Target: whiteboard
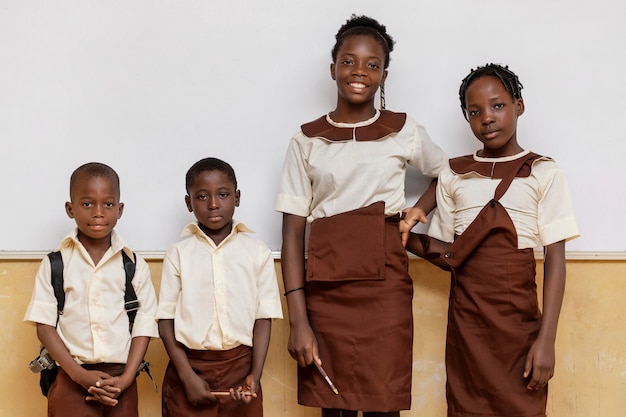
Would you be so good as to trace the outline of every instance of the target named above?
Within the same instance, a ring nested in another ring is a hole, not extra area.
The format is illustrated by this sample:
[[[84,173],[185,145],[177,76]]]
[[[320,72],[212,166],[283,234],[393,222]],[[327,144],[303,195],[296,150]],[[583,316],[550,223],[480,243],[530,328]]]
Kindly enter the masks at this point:
[[[187,169],[198,159],[214,155],[231,163],[237,172],[242,198],[234,216],[252,228],[274,250],[280,250],[281,215],[273,211],[283,157],[289,140],[302,123],[315,119],[335,107],[336,91],[328,69],[335,31],[353,13],[371,15],[384,23],[396,41],[386,86],[387,109],[406,112],[426,127],[432,138],[451,156],[470,153],[479,147],[459,109],[458,84],[471,68],[490,62],[508,64],[523,82],[526,112],[518,121],[518,140],[523,147],[555,158],[568,177],[582,236],[568,244],[568,251],[626,251],[626,223],[620,218],[626,201],[625,137],[621,124],[626,94],[626,8],[621,0],[533,0],[519,1],[485,0],[335,1],[235,0],[227,2],[204,1],[164,1],[0,0],[0,112],[2,215],[0,219],[0,251],[36,251],[53,249],[74,225],[64,212],[71,172],[84,162],[99,161],[111,165],[120,175],[125,211],[116,228],[134,250],[163,251],[177,240],[184,225],[194,219],[184,205],[184,177]],[[413,204],[427,182],[411,170],[407,179],[408,203]]]

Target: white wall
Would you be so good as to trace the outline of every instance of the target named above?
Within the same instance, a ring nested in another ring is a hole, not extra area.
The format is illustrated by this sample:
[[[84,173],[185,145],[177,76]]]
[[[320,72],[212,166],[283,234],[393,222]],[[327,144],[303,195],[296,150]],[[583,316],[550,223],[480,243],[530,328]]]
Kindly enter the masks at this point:
[[[92,160],[108,163],[120,173],[125,212],[117,228],[135,250],[164,250],[175,241],[184,224],[193,219],[184,206],[184,173],[198,159],[214,155],[231,163],[237,172],[243,199],[235,216],[248,224],[274,249],[280,248],[280,215],[272,211],[283,157],[290,136],[304,123],[332,109],[336,92],[328,70],[335,31],[354,12],[379,18],[397,41],[387,83],[387,108],[411,114],[451,156],[470,153],[478,146],[459,110],[458,85],[471,68],[490,62],[508,64],[523,82],[526,112],[519,121],[518,138],[522,146],[555,158],[567,173],[583,237],[568,243],[568,251],[626,251],[626,223],[620,218],[626,198],[625,136],[621,124],[626,89],[622,74],[626,73],[626,9],[621,0],[528,0],[524,1],[486,0],[335,1],[246,0],[225,2],[192,0],[182,2],[158,0],[128,1],[35,0],[29,1],[0,0],[0,184],[1,190],[0,251],[45,250],[55,247],[73,224],[65,215],[63,205],[68,198],[69,175],[78,165]],[[423,184],[414,172],[409,173],[409,203],[413,203]]]

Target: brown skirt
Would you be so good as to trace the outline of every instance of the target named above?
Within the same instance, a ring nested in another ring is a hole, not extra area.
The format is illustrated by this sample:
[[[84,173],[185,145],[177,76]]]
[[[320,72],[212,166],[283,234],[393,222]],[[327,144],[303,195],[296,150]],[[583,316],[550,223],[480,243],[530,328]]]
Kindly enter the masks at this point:
[[[263,417],[262,403],[263,399],[261,387],[258,387],[256,398],[248,404],[236,402],[229,397],[220,397],[218,402],[213,404],[194,406],[188,400],[183,386],[174,367],[170,361],[165,373],[162,391],[162,417]],[[252,360],[252,348],[242,345],[226,351],[215,351],[187,350],[187,355],[190,365],[195,372],[208,382],[210,389],[216,391],[227,391],[231,388],[236,388],[244,383],[245,378],[250,372]]]
[[[314,366],[298,369],[298,402],[303,405],[326,408],[382,412],[410,409],[411,398],[413,324],[412,307],[413,286],[408,271],[408,259],[400,239],[397,219],[385,221],[383,213],[384,204],[374,206],[316,221],[312,225],[309,247],[306,289],[308,318],[316,336],[323,367],[338,390],[339,396],[333,392]],[[334,256],[317,256],[321,250]],[[351,221],[357,213],[358,227]],[[346,225],[343,232],[336,224]],[[353,236],[357,230],[361,235]],[[313,258],[316,265],[310,265]],[[330,258],[331,264],[325,263]]]
[[[450,294],[446,352],[448,417],[504,417],[508,416],[543,417],[546,409],[547,387],[532,391],[525,388],[529,380],[523,378],[526,355],[537,337],[541,324],[541,314],[538,306],[535,279],[535,261],[532,249],[518,250],[496,245],[484,244],[478,248],[463,266],[455,271]]]

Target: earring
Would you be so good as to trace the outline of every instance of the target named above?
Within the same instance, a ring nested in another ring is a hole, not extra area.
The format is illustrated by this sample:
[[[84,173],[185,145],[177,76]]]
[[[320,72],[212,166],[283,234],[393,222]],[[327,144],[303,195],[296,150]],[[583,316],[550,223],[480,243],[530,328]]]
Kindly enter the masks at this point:
[[[385,110],[386,106],[385,99],[385,90],[384,83],[380,85],[380,110]]]

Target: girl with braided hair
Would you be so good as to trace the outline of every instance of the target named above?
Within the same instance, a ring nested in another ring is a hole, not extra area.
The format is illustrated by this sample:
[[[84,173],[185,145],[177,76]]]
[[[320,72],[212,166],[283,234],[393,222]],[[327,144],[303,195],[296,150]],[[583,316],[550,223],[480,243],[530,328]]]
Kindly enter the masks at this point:
[[[304,124],[291,140],[285,159],[276,209],[283,213],[282,269],[290,322],[289,352],[298,363],[298,400],[300,404],[322,408],[323,417],[356,417],[359,410],[366,416],[399,416],[399,410],[410,409],[413,325],[412,306],[413,284],[408,272],[408,260],[403,244],[411,228],[419,221],[426,222],[426,215],[435,205],[435,181],[414,207],[406,208],[404,186],[406,164],[410,164],[431,178],[436,178],[447,159],[442,150],[431,141],[425,129],[406,115],[376,108],[375,95],[384,83],[394,42],[384,26],[374,19],[364,16],[353,16],[338,30],[329,72],[337,87],[337,104],[333,111],[312,122]],[[308,256],[305,273],[304,244],[307,221],[310,225]],[[314,363],[326,371],[337,390],[332,391]]]
[[[565,285],[565,242],[579,235],[564,174],[552,159],[524,150],[517,142],[517,121],[525,108],[521,93],[522,85],[512,71],[501,65],[489,64],[472,71],[463,81],[460,88],[461,107],[473,133],[484,146],[474,154],[452,159],[439,176],[437,187],[437,206],[427,236],[411,234],[406,249],[452,272],[448,319],[446,354],[448,417],[538,417],[545,416],[548,380],[553,376],[555,361],[555,338]],[[544,247],[543,313],[539,310],[535,279],[536,262],[533,249],[538,246]]]

